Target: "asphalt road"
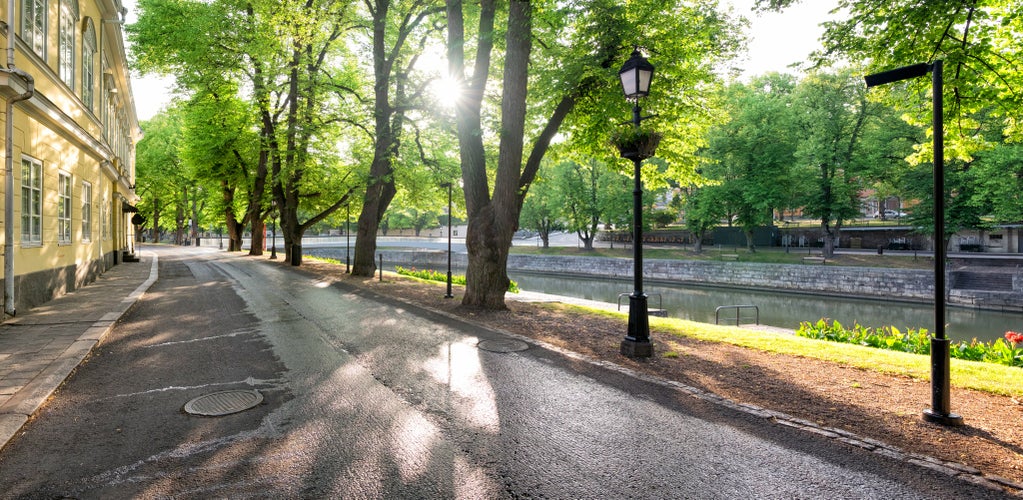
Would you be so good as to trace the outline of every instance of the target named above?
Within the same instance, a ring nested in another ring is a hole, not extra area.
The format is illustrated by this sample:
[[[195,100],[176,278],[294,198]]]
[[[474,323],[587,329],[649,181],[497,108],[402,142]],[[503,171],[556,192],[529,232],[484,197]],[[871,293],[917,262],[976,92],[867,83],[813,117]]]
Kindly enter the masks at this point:
[[[160,279],[0,456],[0,498],[212,498],[971,498],[999,498],[996,493],[933,472],[690,397],[675,390],[537,347],[503,353],[480,349],[478,342],[508,339],[441,316],[357,291],[261,258],[240,258],[205,249],[160,247]],[[257,407],[220,418],[185,414],[183,404],[197,396],[228,389],[257,389],[266,399]]]

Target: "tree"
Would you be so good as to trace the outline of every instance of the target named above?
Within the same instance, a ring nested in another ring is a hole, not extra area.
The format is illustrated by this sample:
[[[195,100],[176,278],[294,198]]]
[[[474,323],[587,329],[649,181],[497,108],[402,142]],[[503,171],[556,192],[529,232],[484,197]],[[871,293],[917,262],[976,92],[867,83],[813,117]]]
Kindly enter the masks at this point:
[[[395,173],[401,142],[407,127],[408,113],[417,106],[421,106],[425,84],[412,85],[411,76],[418,58],[432,33],[426,21],[444,9],[438,0],[419,0],[408,2],[393,2],[389,0],[364,0],[372,18],[373,92],[372,122],[373,154],[358,224],[358,230],[352,274],[360,276],[372,276],[376,268],[376,233],[387,209],[397,192]],[[414,35],[420,39],[410,40]]]
[[[560,216],[560,211],[554,201],[556,185],[552,180],[540,175],[534,182],[525,200],[520,215],[519,228],[536,231],[542,242],[542,247],[546,249],[550,246],[550,236],[552,232],[562,227],[558,220]]]
[[[542,9],[525,0],[508,1],[504,21],[504,55],[501,70],[500,101],[495,118],[497,149],[492,177],[489,173],[483,121],[484,104],[494,60],[499,2],[484,0],[470,10],[459,0],[447,1],[448,53],[450,73],[463,84],[463,95],[455,109],[468,219],[467,249],[469,261],[464,305],[503,310],[508,281],[506,270],[507,255],[525,197],[552,140],[578,104],[582,104],[579,115],[587,115],[568,127],[577,143],[602,144],[605,152],[611,114],[627,116],[615,76],[632,43],[657,48],[665,61],[657,95],[666,100],[680,96],[682,85],[698,95],[702,83],[713,81],[712,66],[717,59],[728,57],[733,47],[727,21],[710,8],[657,1],[631,2],[628,11],[614,1],[574,2],[540,2]],[[474,39],[466,36],[466,11],[477,16],[473,70],[467,74],[466,50]],[[665,120],[674,129],[688,127],[694,109],[692,104],[669,109],[677,120]],[[686,145],[687,135],[679,134],[668,141],[670,146]],[[643,39],[625,41],[621,38],[624,33],[643,33]],[[539,13],[541,22],[534,25],[534,13]],[[537,38],[539,50],[533,51],[533,39]],[[605,106],[607,102],[618,102],[621,107]]]
[[[863,189],[862,174],[865,169],[861,141],[865,125],[874,107],[867,102],[865,87],[848,73],[832,74],[817,73],[804,80],[799,87],[796,98],[799,133],[799,145],[795,154],[808,178],[812,180],[803,202],[805,214],[820,220],[824,238],[823,255],[827,258],[833,257],[836,244],[844,221],[856,218],[860,212],[859,196]]]
[[[752,238],[753,230],[771,223],[775,209],[781,209],[790,203],[789,194],[791,187],[796,181],[791,173],[796,147],[796,136],[792,134],[796,117],[793,112],[793,93],[797,83],[791,75],[772,74],[756,78],[748,84],[738,83],[732,84],[725,93],[725,101],[731,120],[709,131],[705,170],[709,178],[722,182],[712,190],[715,200],[724,210],[719,209],[731,222],[732,218],[743,229],[749,250],[755,251]],[[706,221],[698,220],[697,224],[701,225]]]
[[[558,207],[569,230],[573,230],[583,242],[585,250],[593,250],[593,242],[599,229],[601,218],[601,206],[599,202],[599,189],[601,178],[611,173],[605,163],[591,159],[585,163],[573,161],[562,161],[555,165],[552,173],[555,190],[553,197],[553,204]]]
[[[718,225],[723,215],[722,208],[724,204],[719,200],[724,191],[717,184],[694,189],[687,195],[686,206],[685,226],[692,234],[694,238],[694,252],[702,253],[704,239],[707,231]]]
[[[174,74],[182,90],[200,98],[212,98],[232,109],[230,101],[237,96],[252,104],[248,124],[227,120],[239,138],[249,130],[257,130],[258,143],[254,160],[233,147],[234,158],[223,161],[223,167],[235,166],[240,177],[222,176],[216,180],[244,178],[247,200],[241,220],[250,222],[252,230],[251,254],[261,254],[265,216],[273,210],[279,210],[287,260],[296,266],[301,263],[301,237],[305,230],[349,203],[354,189],[348,170],[359,165],[347,165],[336,158],[338,136],[342,136],[328,96],[334,89],[345,86],[349,74],[332,66],[343,54],[342,36],[354,26],[349,11],[350,1],[338,0],[271,1],[267,0],[216,0],[208,2],[184,0],[141,0],[139,22],[127,27],[137,70]],[[221,185],[225,210],[234,206],[235,185]],[[209,113],[203,121],[211,126],[225,119]],[[233,86],[235,95],[224,93]],[[266,195],[269,187],[274,203]],[[230,233],[231,216],[226,214]],[[217,134],[222,137],[231,136],[230,132]]]
[[[179,148],[181,141],[181,117],[177,107],[171,107],[143,123],[146,134],[136,147],[136,189],[142,199],[138,207],[141,214],[150,215],[153,241],[160,241],[163,213],[169,209],[177,212],[180,202],[179,193],[189,182],[183,171]]]
[[[1020,119],[1020,111],[1023,107],[1023,47],[1017,42],[1023,34],[1023,5],[1017,0],[950,0],[942,2],[892,2],[888,0],[840,0],[838,9],[849,14],[844,18],[826,23],[822,50],[813,56],[817,65],[826,65],[839,58],[858,63],[867,63],[866,72],[874,72],[943,58],[945,66],[945,87],[952,97],[946,100],[947,157],[967,161],[972,152],[988,147],[976,134],[976,117],[979,112],[988,111],[1001,121],[1006,136],[1014,140],[1023,139],[1023,123]],[[909,80],[901,85],[915,90],[911,99],[895,99],[904,96],[897,92],[887,94],[890,103],[907,112],[918,125],[930,123],[930,82],[923,78]],[[760,8],[781,9],[796,4],[800,0],[757,0]],[[920,147],[917,162],[929,160],[929,147]]]

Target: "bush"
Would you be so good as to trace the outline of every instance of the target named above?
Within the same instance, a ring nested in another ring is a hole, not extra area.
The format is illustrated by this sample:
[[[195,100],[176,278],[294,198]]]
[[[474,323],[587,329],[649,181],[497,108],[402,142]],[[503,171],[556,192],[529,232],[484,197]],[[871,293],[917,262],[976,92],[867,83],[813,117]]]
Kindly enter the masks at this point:
[[[405,268],[400,266],[396,266],[396,272],[400,275],[410,276],[425,280],[442,282],[446,283],[447,279],[447,274],[439,271],[431,270],[417,270],[414,268]],[[467,280],[464,275],[456,275],[452,274],[452,284],[465,285]],[[512,293],[519,293],[519,289],[517,284],[514,280],[510,280],[508,291]]]
[[[932,335],[925,329],[901,331],[895,327],[869,328],[855,323],[849,330],[837,321],[822,319],[815,323],[802,322],[795,334],[808,338],[856,344],[877,348],[920,354],[930,354],[930,343]],[[998,339],[993,342],[987,343],[976,340],[951,342],[950,349],[950,358],[996,363],[1016,367],[1023,367],[1023,348],[1009,335],[1015,332],[1006,332],[1006,339]]]

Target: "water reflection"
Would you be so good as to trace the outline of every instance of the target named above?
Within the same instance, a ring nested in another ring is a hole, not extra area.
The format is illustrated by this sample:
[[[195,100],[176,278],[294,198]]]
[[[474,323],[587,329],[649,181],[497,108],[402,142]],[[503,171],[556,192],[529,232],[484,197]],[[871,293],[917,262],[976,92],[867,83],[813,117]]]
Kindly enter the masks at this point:
[[[877,300],[829,297],[716,287],[654,283],[646,282],[644,291],[650,295],[650,308],[658,307],[658,292],[670,317],[714,324],[716,307],[724,305],[752,304],[759,307],[761,324],[794,329],[803,321],[814,321],[827,316],[850,326],[854,322],[873,327],[893,325],[901,329],[922,327],[933,330],[933,309],[931,305]],[[632,280],[595,279],[516,272],[510,272],[512,278],[525,290],[616,303],[620,293],[632,292]],[[1020,314],[952,307],[947,310],[948,325],[945,332],[951,339],[966,340],[973,338],[989,341],[1002,337],[1005,331],[1023,329],[1023,318]],[[753,322],[753,311],[743,312],[743,322]],[[734,324],[735,312],[722,312],[722,324],[727,316]]]

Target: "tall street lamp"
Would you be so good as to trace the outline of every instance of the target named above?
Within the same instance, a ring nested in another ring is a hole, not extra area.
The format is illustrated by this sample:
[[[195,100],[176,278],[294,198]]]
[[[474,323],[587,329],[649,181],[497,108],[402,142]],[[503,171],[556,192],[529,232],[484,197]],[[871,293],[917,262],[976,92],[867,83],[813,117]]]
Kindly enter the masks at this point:
[[[620,346],[620,353],[630,357],[650,357],[653,353],[649,332],[648,305],[647,296],[643,291],[642,232],[642,193],[641,166],[642,160],[652,154],[652,150],[643,148],[638,144],[626,145],[618,144],[622,157],[632,160],[634,167],[633,213],[633,231],[634,289],[629,298],[629,317],[627,334]],[[626,99],[634,103],[632,124],[635,137],[641,135],[640,126],[642,120],[650,117],[641,117],[639,99],[648,95],[654,70],[654,66],[645,59],[637,48],[619,71],[623,92]]]
[[[923,76],[930,72],[932,79],[933,172],[934,226],[934,311],[935,335],[931,340],[931,362],[932,408],[923,411],[923,419],[930,422],[953,426],[963,425],[963,417],[950,411],[950,341],[945,334],[945,280],[944,211],[945,207],[943,125],[943,61],[939,59],[931,63],[922,63],[865,76],[867,88]]]
[[[447,247],[447,289],[444,298],[450,299],[454,297],[452,289],[452,190],[453,184],[450,182],[446,182],[439,185],[443,188],[447,188],[448,192],[448,224]]]
[[[346,274],[350,272],[350,202],[346,207],[346,225],[345,229],[346,237]]]

